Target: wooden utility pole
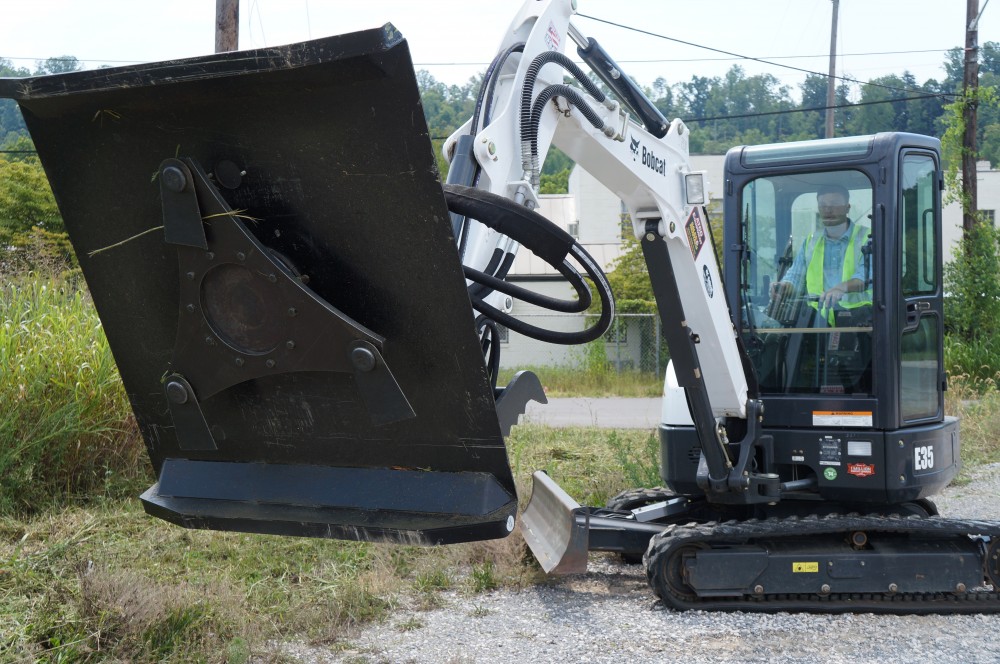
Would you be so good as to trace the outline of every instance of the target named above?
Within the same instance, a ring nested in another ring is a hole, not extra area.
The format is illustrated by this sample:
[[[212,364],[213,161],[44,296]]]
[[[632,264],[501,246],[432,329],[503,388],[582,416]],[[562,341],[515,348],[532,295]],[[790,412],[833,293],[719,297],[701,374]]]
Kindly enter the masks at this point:
[[[835,94],[836,88],[836,44],[837,28],[839,9],[839,0],[832,0],[833,9],[832,14],[832,23],[830,49],[829,68],[826,107],[826,120],[825,137],[830,138],[834,137]]]
[[[965,51],[963,85],[965,129],[963,139],[962,162],[963,218],[963,232],[968,233],[976,222],[975,214],[978,209],[977,192],[977,172],[976,168],[977,152],[977,102],[976,97],[978,90],[978,36],[979,0],[967,0],[967,26]]]
[[[240,0],[216,0],[215,52],[218,53],[238,50],[239,1]]]

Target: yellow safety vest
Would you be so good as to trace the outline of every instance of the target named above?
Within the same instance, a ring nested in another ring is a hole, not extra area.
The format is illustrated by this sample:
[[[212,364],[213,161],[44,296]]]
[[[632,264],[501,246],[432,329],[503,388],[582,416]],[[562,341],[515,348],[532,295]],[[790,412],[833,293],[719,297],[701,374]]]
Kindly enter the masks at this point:
[[[808,294],[820,296],[825,291],[824,278],[825,232],[821,231],[812,234],[809,239],[806,250],[810,256],[809,262],[806,273],[806,289]],[[842,270],[842,283],[853,277],[861,252],[862,244],[857,242],[858,237],[861,233],[862,228],[861,224],[854,223],[845,253]],[[842,308],[849,309],[871,305],[872,299],[870,291],[849,292],[838,302]],[[828,323],[832,325],[834,321],[834,313],[831,309],[827,314]],[[865,239],[870,235],[870,230],[866,228]],[[818,310],[818,302],[810,304]]]

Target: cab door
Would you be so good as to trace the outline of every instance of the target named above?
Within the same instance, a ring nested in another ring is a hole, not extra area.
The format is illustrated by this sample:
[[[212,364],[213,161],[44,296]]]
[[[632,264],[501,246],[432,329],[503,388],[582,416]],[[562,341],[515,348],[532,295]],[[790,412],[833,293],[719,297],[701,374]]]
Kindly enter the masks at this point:
[[[905,150],[900,153],[898,204],[899,254],[900,278],[898,295],[900,322],[899,343],[899,413],[902,426],[940,420],[943,416],[943,396],[944,382],[942,342],[943,323],[941,275],[941,233],[940,170],[937,156],[929,151]]]

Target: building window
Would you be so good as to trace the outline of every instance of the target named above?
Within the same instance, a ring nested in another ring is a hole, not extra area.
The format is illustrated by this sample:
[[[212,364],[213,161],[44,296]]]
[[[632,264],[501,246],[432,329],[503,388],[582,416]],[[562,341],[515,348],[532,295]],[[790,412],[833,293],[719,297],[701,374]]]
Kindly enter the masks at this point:
[[[496,325],[498,333],[499,341],[502,345],[503,344],[509,343],[509,329],[505,326],[498,323]]]
[[[980,210],[979,212],[987,222],[988,221],[990,224],[995,226],[995,210],[989,209],[991,210]]]
[[[575,239],[579,239],[579,221],[568,223],[567,228],[568,233]]]

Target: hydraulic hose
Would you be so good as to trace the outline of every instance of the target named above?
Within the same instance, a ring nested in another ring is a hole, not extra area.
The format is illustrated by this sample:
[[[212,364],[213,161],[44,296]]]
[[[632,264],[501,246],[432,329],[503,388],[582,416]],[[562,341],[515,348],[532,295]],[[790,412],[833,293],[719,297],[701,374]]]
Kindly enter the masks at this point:
[[[545,342],[569,345],[585,343],[598,338],[606,332],[613,319],[615,306],[612,292],[605,275],[591,255],[569,234],[538,213],[495,194],[477,189],[455,185],[443,185],[449,210],[469,217],[515,240],[561,273],[575,289],[580,300],[560,300],[532,292],[466,267],[466,277],[517,298],[554,310],[568,312],[580,312],[589,307],[592,295],[583,277],[569,261],[570,256],[576,260],[593,283],[601,303],[601,312],[597,322],[592,326],[581,331],[565,332],[544,329],[521,321],[485,303],[483,298],[472,297],[473,307],[479,312],[521,334]]]

